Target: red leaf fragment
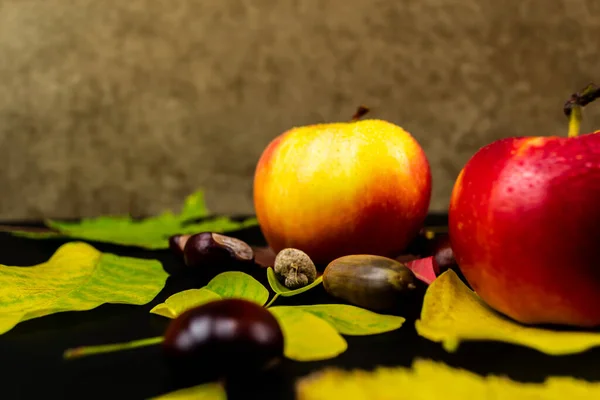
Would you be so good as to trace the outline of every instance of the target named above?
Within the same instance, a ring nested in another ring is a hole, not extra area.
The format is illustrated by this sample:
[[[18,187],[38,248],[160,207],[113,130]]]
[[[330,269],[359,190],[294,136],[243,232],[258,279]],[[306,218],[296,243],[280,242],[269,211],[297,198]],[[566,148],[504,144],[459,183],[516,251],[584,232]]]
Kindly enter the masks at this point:
[[[410,261],[405,264],[414,274],[418,279],[429,285],[433,282],[440,273],[440,269],[438,264],[433,256],[429,256],[431,257],[422,258]]]

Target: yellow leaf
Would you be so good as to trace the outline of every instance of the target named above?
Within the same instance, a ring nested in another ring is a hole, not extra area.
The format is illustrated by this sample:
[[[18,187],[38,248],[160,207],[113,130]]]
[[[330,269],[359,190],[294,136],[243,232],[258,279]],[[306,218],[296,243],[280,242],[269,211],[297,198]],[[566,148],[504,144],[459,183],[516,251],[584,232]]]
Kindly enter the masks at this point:
[[[105,303],[116,303],[140,305],[150,302],[163,288],[168,276],[159,261],[123,257],[99,252],[92,246],[79,242],[71,242],[61,246],[47,262],[29,267],[0,266],[0,334],[7,332],[20,322],[34,318],[65,311],[80,311],[93,309]]]
[[[208,383],[182,389],[172,392],[153,398],[153,400],[218,400],[226,400],[227,398],[225,391],[221,384],[215,383]]]
[[[18,313],[14,312],[16,313],[8,314],[4,315],[0,314],[0,335],[8,331],[18,324],[22,320],[24,320],[22,313]],[[0,308],[1,310],[1,305]]]
[[[600,383],[593,383],[566,377],[550,377],[543,383],[519,383],[502,376],[491,376],[484,377],[462,369],[453,368],[438,362],[416,359],[411,368],[400,367],[390,368],[381,367],[371,371],[360,370],[346,371],[334,368],[328,368],[300,379],[296,385],[297,400],[320,400],[331,399],[358,400],[430,400],[439,399],[454,400],[477,399],[512,400],[586,400],[600,398]]]
[[[171,296],[162,303],[155,306],[150,312],[159,315],[169,318],[175,318],[182,313],[187,310],[215,300],[221,299],[221,296],[205,288],[198,289],[192,289],[179,292]]]
[[[311,313],[329,323],[340,333],[346,335],[370,335],[382,333],[394,330],[400,328],[405,320],[403,317],[380,314],[364,309],[355,306],[342,304],[318,304],[316,305],[294,306],[287,306],[287,308],[294,308]],[[281,306],[281,308],[286,308],[286,306]]]
[[[522,325],[504,317],[490,308],[471,290],[461,281],[454,271],[448,270],[437,278],[428,288],[425,297],[420,319],[414,322],[417,332],[422,336],[432,341],[441,342],[447,351],[452,352],[456,350],[461,341],[476,340],[493,340],[531,347],[545,353],[553,355],[561,355],[581,352],[600,344],[600,333],[577,331],[557,331]]]
[[[284,353],[287,358],[298,361],[315,361],[333,358],[347,350],[347,344],[344,338],[328,323],[312,314],[293,307],[271,307],[269,309],[277,319],[281,327],[284,337]]]

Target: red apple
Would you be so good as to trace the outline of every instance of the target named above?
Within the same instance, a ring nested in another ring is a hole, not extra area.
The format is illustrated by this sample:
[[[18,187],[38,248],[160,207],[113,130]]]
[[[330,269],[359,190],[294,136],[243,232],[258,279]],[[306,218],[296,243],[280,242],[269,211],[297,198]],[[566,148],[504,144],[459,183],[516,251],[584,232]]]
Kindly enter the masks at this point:
[[[498,140],[480,149],[468,162],[460,173],[452,193],[449,211],[449,229],[451,245],[457,262],[466,279],[481,298],[494,309],[520,322],[530,324],[560,324],[583,327],[600,326],[600,135],[599,131],[579,136],[517,137]]]
[[[262,153],[255,172],[254,187],[254,204],[259,225],[270,247],[276,252],[289,247],[300,249],[309,255],[316,264],[325,265],[336,258],[352,254],[368,254],[386,256],[398,255],[417,234],[427,214],[431,195],[431,176],[429,163],[419,143],[404,129],[387,121],[370,119],[312,125],[290,129],[273,140]]]

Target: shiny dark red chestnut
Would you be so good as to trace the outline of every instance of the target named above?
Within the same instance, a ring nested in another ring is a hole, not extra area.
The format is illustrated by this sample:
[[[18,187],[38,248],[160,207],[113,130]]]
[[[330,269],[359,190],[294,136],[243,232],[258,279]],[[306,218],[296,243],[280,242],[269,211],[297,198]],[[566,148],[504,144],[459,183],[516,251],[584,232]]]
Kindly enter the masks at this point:
[[[450,241],[448,233],[442,232],[434,233],[424,228],[419,233],[406,249],[405,253],[397,257],[397,261],[408,262],[414,259],[423,258],[433,256],[438,264],[441,271],[457,266],[453,251],[451,247]]]
[[[450,242],[449,235],[445,234],[437,235],[435,239],[433,240],[431,253],[442,270],[457,266],[453,251]]]
[[[187,241],[191,236],[192,235],[174,235],[170,237],[169,238],[169,247],[173,253],[177,255],[178,256],[183,258],[184,255],[183,250]]]
[[[208,232],[202,232],[191,236],[187,240],[183,251],[185,264],[189,267],[196,268],[215,266],[222,270],[239,263],[251,263],[254,259],[254,253],[252,249],[248,244],[241,240],[216,233]]]
[[[224,299],[211,302],[186,311],[171,322],[167,329],[163,343],[163,349],[172,366],[187,373],[197,375],[197,379],[216,379],[250,375],[264,372],[274,365],[283,357],[284,337],[277,320],[267,309],[255,303],[241,299]]]

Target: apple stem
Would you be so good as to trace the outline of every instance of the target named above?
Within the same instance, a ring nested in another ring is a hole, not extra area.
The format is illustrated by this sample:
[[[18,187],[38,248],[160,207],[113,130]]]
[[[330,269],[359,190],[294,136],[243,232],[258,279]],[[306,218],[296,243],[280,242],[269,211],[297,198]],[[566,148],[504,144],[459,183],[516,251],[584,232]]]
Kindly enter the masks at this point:
[[[369,112],[370,110],[368,107],[364,106],[360,105],[362,106],[359,106],[353,116],[351,121],[357,121]]]
[[[600,88],[593,83],[590,83],[583,89],[580,92],[572,94],[569,100],[565,104],[563,108],[565,115],[569,117],[569,124],[568,137],[574,137],[579,135],[582,117],[582,108],[591,102],[600,97]]]
[[[575,137],[579,135],[582,117],[582,112],[581,107],[574,107],[571,111],[569,118],[568,137]]]

